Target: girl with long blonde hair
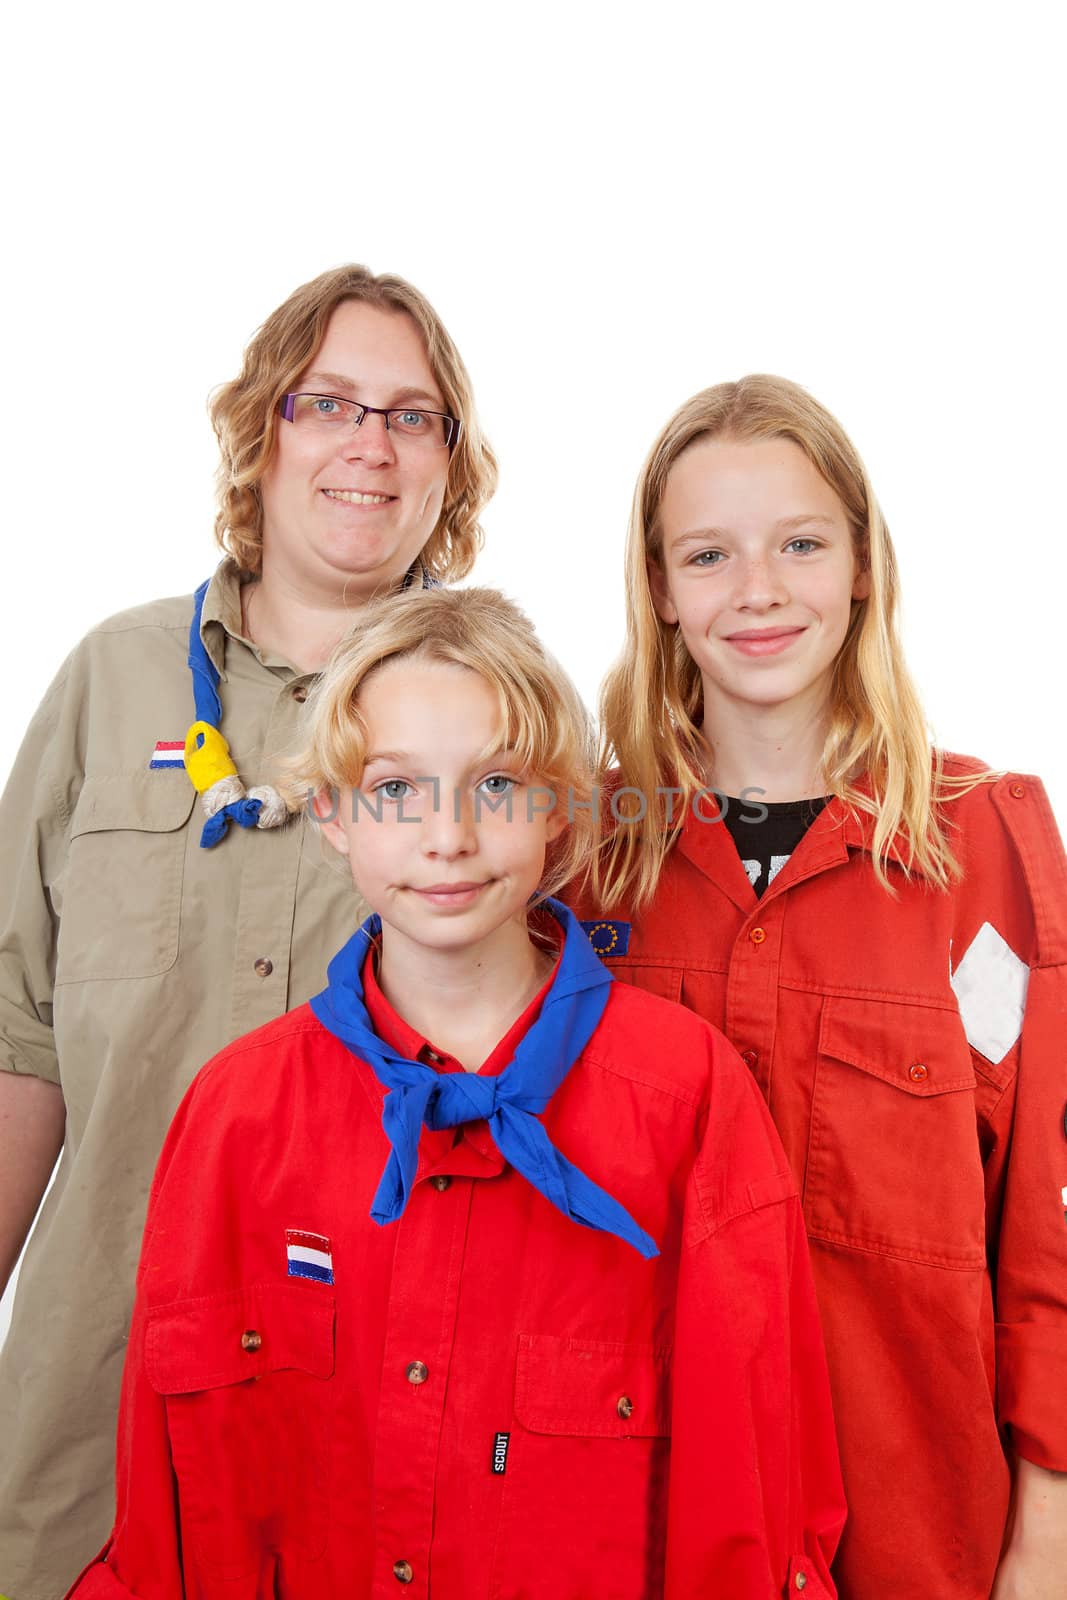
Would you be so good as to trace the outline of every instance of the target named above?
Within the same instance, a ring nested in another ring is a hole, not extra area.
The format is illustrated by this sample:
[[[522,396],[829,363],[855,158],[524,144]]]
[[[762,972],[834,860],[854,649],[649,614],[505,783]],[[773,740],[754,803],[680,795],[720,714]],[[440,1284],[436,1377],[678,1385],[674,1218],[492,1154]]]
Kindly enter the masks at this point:
[[[591,938],[618,976],[685,1003],[728,1033],[766,1097],[800,1185],[826,1334],[850,1515],[834,1575],[849,1600],[985,1600],[1059,1592],[1067,1564],[1067,1187],[1062,1038],[1067,1002],[1067,871],[1041,784],[933,749],[897,633],[897,560],[862,461],[839,423],[801,387],[776,377],[754,376],[703,391],[676,411],[653,446],[637,484],[627,550],[627,640],[602,694],[606,833],[579,899]]]

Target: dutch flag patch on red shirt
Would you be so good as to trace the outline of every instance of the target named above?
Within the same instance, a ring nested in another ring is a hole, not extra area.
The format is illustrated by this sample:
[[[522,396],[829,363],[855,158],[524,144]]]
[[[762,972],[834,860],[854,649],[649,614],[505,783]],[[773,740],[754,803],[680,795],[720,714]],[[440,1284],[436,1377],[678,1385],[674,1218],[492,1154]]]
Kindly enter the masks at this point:
[[[288,1275],[312,1279],[329,1284],[334,1282],[330,1241],[328,1237],[307,1231],[286,1229]]]

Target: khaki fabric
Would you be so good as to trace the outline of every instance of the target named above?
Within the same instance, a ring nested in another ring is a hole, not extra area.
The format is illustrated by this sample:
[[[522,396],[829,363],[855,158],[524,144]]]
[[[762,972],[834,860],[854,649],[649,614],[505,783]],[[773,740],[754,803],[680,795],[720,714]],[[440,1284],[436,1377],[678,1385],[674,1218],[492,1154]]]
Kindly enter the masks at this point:
[[[27,733],[0,811],[0,1068],[40,1076],[61,1084],[68,1114],[60,1166],[23,1262],[9,1335],[0,1356],[0,1593],[12,1600],[56,1600],[104,1542],[112,1524],[115,1419],[145,1206],[155,1161],[172,1113],[199,1066],[228,1042],[309,998],[324,985],[326,963],[366,913],[343,866],[302,816],[272,831],[232,828],[214,850],[198,846],[204,815],[184,769],[150,770],[156,741],[183,739],[194,714],[186,656],[193,597],[184,595],[125,612],[94,629],[65,663]],[[201,632],[222,676],[223,730],[245,785],[268,781],[278,756],[298,743],[308,678],[241,639],[239,575],[223,562],[206,595]]]

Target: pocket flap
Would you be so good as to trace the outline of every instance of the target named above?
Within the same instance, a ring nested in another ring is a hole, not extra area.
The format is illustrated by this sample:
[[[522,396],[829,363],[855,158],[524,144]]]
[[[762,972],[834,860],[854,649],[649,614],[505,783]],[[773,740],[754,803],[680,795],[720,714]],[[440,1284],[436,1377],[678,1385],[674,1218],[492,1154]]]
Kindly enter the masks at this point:
[[[119,830],[154,832],[171,832],[185,825],[196,799],[196,793],[183,768],[172,771],[150,771],[116,778],[85,778],[70,824],[72,838],[91,833]]]
[[[529,1432],[597,1437],[669,1436],[670,1430],[670,1352],[647,1344],[591,1342],[546,1335],[519,1335],[515,1399],[515,1417]]]
[[[976,1081],[967,1041],[958,1012],[917,1004],[829,998],[824,1003],[819,1042],[820,1053],[856,1067],[917,1097],[927,1097],[975,1087]]]
[[[149,1313],[145,1341],[145,1369],[151,1386],[160,1394],[180,1394],[234,1384],[275,1371],[295,1368],[321,1378],[331,1377],[334,1367],[334,1295],[318,1286],[303,1283],[291,1285],[260,1285],[162,1306]]]

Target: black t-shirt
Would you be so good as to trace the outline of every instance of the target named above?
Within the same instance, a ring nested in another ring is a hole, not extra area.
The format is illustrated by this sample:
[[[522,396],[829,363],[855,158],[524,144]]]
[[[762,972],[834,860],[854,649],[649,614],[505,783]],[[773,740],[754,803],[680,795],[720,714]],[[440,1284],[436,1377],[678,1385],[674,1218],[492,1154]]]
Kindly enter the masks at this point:
[[[759,897],[785,864],[809,827],[827,803],[829,797],[812,798],[791,802],[770,803],[751,798],[735,798],[723,795],[718,799],[723,813],[723,823],[730,833],[754,890]]]

